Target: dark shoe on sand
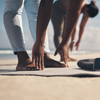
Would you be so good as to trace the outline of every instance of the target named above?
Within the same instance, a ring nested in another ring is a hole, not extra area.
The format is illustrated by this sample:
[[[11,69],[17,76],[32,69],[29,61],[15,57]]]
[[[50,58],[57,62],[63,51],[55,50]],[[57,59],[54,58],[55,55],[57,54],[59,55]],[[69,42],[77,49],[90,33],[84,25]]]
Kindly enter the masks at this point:
[[[86,59],[82,60],[79,60],[77,64],[81,69],[89,70],[93,70],[94,60],[95,59]]]
[[[89,59],[79,60],[77,64],[81,69],[90,70],[100,70],[100,58],[95,58],[97,59]]]

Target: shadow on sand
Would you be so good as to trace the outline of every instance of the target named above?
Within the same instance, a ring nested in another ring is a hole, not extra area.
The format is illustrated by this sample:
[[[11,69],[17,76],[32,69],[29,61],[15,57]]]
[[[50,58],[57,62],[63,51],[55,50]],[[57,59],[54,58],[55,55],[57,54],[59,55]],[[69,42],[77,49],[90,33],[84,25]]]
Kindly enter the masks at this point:
[[[73,77],[82,78],[86,78],[91,77],[89,78],[94,77],[100,77],[100,75],[90,74],[86,73],[88,74],[79,74],[65,75],[44,75],[36,74],[32,73],[34,74],[29,74],[30,71],[26,71],[29,72],[24,74],[24,73],[21,74],[16,72],[20,72],[22,71],[17,71],[14,69],[0,69],[0,75],[5,76],[35,76],[48,77]],[[77,68],[74,69],[78,70],[82,70],[83,69]],[[10,72],[15,72],[13,74]],[[4,74],[4,73],[8,73],[9,74]],[[92,70],[87,70],[90,71]]]

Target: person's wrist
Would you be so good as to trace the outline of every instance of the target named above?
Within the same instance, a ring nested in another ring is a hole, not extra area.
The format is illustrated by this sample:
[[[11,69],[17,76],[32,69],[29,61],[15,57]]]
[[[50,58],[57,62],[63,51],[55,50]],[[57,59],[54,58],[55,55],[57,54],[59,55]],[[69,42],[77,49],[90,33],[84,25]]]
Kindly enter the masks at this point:
[[[40,41],[36,41],[36,44],[39,45],[44,46],[44,42]]]
[[[63,46],[67,46],[68,44],[68,42],[64,41],[63,40],[60,44]]]

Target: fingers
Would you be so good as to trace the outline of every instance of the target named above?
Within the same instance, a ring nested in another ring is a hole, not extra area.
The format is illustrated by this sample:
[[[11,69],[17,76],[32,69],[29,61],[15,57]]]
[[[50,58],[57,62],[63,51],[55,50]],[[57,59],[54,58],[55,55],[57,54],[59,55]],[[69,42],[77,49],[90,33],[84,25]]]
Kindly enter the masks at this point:
[[[44,55],[43,57],[39,57],[38,63],[39,69],[40,71],[41,69],[44,70]]]
[[[71,47],[70,50],[72,52],[73,47]]]
[[[76,48],[76,51],[78,51],[78,45]]]
[[[41,70],[41,58],[40,56],[38,62],[39,70]]]
[[[76,51],[78,51],[78,47],[80,46],[76,45]]]
[[[32,58],[32,62],[34,65],[35,61],[35,56],[33,54]]]
[[[55,57],[59,51],[58,49],[57,49],[54,54]]]
[[[38,68],[38,56],[35,56],[35,66],[37,70]]]
[[[73,48],[71,48],[71,53],[73,50]]]
[[[71,50],[71,45],[70,47],[70,52]]]
[[[62,52],[61,51],[61,55],[64,61],[67,66],[68,67],[69,67],[67,57],[67,55]]]
[[[65,63],[66,65],[67,63],[67,53],[65,53],[62,51],[61,50],[61,55]]]
[[[58,52],[57,49],[54,54],[54,56],[56,56]]]
[[[76,46],[76,51],[78,51],[79,46],[80,42],[77,42],[75,46]]]
[[[41,69],[44,70],[44,55],[41,60],[42,60],[41,63]]]
[[[74,47],[70,47],[70,51],[72,52],[73,48]]]
[[[41,45],[41,43],[39,44],[38,45],[35,41],[35,43],[32,50],[32,63],[36,63],[35,64],[36,69],[40,69],[38,70],[44,69],[44,45]]]
[[[44,68],[44,54],[41,58],[41,56],[33,56],[32,59],[32,63],[36,63],[35,64],[36,69],[43,70]]]
[[[70,50],[72,53],[74,45],[72,42],[70,45]]]

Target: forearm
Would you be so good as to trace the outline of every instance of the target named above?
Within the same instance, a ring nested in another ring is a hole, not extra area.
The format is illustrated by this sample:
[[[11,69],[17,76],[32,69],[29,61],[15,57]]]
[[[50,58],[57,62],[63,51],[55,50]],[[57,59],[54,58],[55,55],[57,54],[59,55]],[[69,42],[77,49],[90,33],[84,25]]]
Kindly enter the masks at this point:
[[[82,2],[85,0],[78,0],[77,2],[74,0],[70,0],[70,2],[68,8],[66,19],[66,22],[65,25],[66,23],[65,27],[66,25],[65,30],[64,37],[62,43],[62,44],[66,44],[67,45],[72,32],[72,31],[76,24],[80,14]]]
[[[76,26],[73,30],[71,38],[71,41],[74,41],[75,40],[76,30]]]
[[[82,38],[84,30],[84,29],[85,28],[81,27],[80,26],[79,35],[78,41],[80,42]]]
[[[82,38],[85,27],[87,22],[89,18],[90,17],[88,17],[84,15],[81,22],[79,32],[79,37],[78,41],[80,42]]]
[[[53,0],[41,0],[41,2],[39,8],[37,20],[37,31],[36,38],[36,42],[44,44],[45,37],[46,33],[47,26],[51,17],[52,12],[52,8]]]

